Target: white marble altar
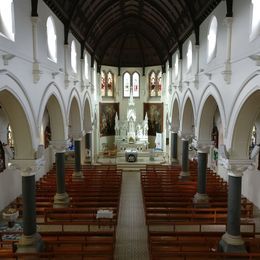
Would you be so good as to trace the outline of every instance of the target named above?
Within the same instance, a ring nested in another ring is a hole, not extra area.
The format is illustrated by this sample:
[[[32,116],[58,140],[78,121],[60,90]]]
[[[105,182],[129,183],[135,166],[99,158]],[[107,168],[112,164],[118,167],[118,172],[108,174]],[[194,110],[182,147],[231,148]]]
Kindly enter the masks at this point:
[[[129,97],[126,121],[118,119],[118,116],[116,112],[115,119],[115,143],[118,151],[124,151],[129,148],[134,149],[140,152],[147,151],[148,147],[148,117],[146,113],[145,118],[142,122],[137,122],[135,102],[134,102],[132,85],[130,91],[130,97]]]

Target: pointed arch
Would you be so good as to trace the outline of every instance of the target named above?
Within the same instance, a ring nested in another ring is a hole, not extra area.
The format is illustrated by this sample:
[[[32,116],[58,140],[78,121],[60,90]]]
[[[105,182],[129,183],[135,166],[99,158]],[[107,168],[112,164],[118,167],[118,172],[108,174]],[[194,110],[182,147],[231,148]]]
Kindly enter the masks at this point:
[[[61,94],[60,89],[54,82],[51,82],[46,88],[44,94],[43,92],[42,98],[40,102],[38,117],[38,120],[37,120],[39,128],[40,128],[45,109],[49,109],[48,110],[50,116],[50,120],[52,136],[52,140],[65,140],[67,136],[67,129],[65,128],[66,120],[66,111],[64,101]]]
[[[195,134],[198,138],[198,140],[206,140],[206,141],[210,140],[210,133],[212,129],[212,121],[216,111],[218,109],[222,126],[222,129],[219,129],[220,133],[220,134],[224,139],[225,134],[226,124],[226,115],[224,103],[220,93],[217,87],[217,86],[212,83],[210,83],[205,89],[205,90],[200,100],[199,99],[199,104],[197,116],[197,128]]]

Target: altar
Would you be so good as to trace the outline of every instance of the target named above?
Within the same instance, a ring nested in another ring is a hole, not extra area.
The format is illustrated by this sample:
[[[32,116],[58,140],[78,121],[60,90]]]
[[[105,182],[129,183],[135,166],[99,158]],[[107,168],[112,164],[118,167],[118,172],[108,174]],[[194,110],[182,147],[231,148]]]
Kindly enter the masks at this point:
[[[136,162],[137,160],[138,153],[136,149],[126,149],[125,152],[125,160],[128,162]]]
[[[116,112],[115,119],[115,144],[118,152],[123,152],[129,149],[134,149],[139,152],[147,151],[148,147],[148,119],[147,112],[143,121],[137,122],[135,102],[134,103],[132,87],[131,85],[130,90],[130,95],[128,103],[127,113],[126,120],[119,120],[117,113]]]

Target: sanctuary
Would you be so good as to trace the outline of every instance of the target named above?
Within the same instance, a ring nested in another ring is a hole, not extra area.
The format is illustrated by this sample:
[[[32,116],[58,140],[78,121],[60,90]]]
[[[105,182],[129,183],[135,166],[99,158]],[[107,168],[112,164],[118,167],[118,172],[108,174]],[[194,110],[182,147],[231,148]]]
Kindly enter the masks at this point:
[[[130,95],[128,103],[127,113],[126,120],[119,120],[117,112],[115,118],[115,143],[118,152],[122,152],[128,149],[135,149],[139,152],[147,151],[148,147],[148,117],[147,112],[144,119],[142,122],[137,122],[136,117],[136,109],[134,100],[133,95],[133,89],[131,85],[130,90]]]

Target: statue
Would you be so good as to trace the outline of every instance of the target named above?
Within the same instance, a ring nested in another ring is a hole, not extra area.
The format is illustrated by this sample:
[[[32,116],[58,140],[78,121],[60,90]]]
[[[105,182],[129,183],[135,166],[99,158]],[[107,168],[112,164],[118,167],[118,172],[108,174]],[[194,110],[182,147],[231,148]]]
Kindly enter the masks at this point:
[[[115,120],[115,129],[114,127],[115,131],[115,135],[119,135],[119,128],[118,115],[116,111]]]
[[[143,122],[143,129],[144,133],[143,134],[144,136],[148,136],[148,127],[149,129],[148,124],[148,118],[147,111],[145,117],[145,118]]]
[[[119,121],[117,113],[115,116],[115,132],[116,134],[115,139],[115,143],[119,151],[123,151],[129,147],[137,149],[139,151],[143,151],[147,150],[148,144],[148,117],[147,112],[144,120],[140,122],[137,122],[137,115],[136,108],[133,96],[133,89],[131,85],[130,90],[130,96],[128,102],[128,106],[126,114],[126,121]]]

